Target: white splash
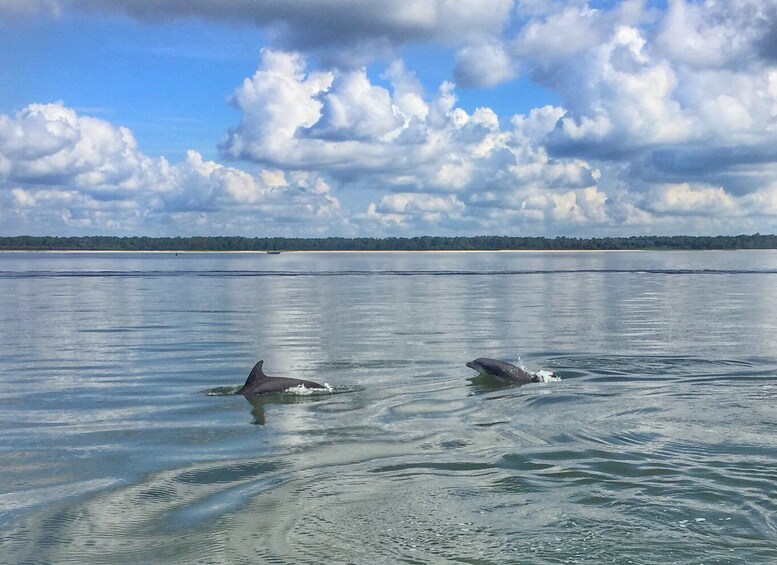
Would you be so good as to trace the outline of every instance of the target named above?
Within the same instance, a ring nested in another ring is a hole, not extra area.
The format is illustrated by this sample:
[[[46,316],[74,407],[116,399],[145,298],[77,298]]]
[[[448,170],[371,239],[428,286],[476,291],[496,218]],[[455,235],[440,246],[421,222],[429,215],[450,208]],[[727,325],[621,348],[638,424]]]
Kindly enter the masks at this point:
[[[562,380],[562,379],[550,371],[544,370],[540,370],[532,374],[539,378],[539,382],[558,382]]]
[[[332,386],[327,383],[323,383],[323,388],[308,388],[303,384],[293,387],[288,388],[284,392],[288,394],[296,395],[301,396],[306,396],[320,394],[331,394],[334,390]]]

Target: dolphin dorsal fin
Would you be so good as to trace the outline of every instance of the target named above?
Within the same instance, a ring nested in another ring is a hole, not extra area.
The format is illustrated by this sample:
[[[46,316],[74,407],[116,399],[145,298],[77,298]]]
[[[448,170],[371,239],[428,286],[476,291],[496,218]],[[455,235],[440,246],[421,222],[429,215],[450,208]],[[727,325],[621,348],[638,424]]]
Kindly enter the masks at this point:
[[[248,377],[245,383],[237,392],[237,394],[242,394],[254,384],[268,377],[263,373],[262,367],[263,365],[263,360],[260,360],[253,368]]]
[[[259,360],[253,368],[247,379],[245,384],[247,385],[251,384],[256,381],[267,377],[263,372],[263,360]]]

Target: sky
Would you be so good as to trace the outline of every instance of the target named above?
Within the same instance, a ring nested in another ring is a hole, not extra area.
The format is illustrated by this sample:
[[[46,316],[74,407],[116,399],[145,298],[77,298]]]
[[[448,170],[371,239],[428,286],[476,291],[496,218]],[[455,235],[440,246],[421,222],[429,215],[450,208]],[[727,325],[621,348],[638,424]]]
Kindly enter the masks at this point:
[[[777,232],[777,0],[18,0],[0,0],[0,235],[237,235],[253,237],[352,237],[492,235],[597,237],[643,235],[724,235]]]

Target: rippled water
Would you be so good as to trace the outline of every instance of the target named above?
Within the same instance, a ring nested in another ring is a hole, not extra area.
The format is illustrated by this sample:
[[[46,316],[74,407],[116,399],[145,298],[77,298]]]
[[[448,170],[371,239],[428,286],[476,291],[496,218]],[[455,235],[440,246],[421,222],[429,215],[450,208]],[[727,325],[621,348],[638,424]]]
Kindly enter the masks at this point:
[[[336,563],[766,563],[777,559],[777,252],[580,253],[108,254],[3,253],[0,259],[0,552],[3,562]],[[268,374],[328,382],[338,394],[273,397],[252,401],[230,394],[260,358]],[[555,372],[563,380],[507,389],[476,377],[464,362],[485,355]]]

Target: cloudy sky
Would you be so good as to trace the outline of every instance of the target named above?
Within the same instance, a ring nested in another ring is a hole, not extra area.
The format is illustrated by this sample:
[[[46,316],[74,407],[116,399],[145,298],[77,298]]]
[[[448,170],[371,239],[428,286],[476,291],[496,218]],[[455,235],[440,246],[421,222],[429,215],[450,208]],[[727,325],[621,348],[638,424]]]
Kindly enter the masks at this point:
[[[396,236],[485,234],[575,236],[772,233],[777,232],[777,0],[125,0],[0,0],[0,235],[95,235]]]

